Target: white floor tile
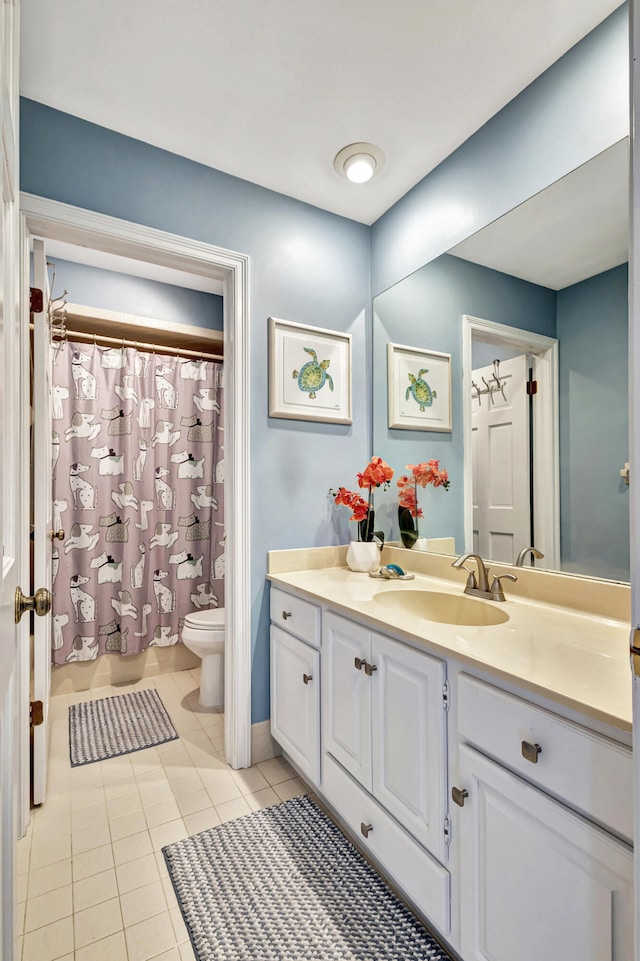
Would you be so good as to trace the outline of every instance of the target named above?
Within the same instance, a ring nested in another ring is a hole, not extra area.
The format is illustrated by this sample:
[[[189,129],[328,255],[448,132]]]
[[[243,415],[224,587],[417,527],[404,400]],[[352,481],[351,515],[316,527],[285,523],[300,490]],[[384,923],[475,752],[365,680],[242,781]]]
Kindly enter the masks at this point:
[[[112,841],[115,842],[146,830],[147,825],[142,808],[129,813],[113,819],[109,823]]]
[[[181,818],[181,812],[174,798],[162,802],[145,807],[144,815],[149,828],[155,827],[177,819]]]
[[[138,833],[114,842],[113,845],[113,854],[116,865],[137,859],[153,852],[153,848],[148,831],[143,831]]]
[[[205,787],[214,805],[218,806],[223,803],[242,797],[242,791],[229,772],[224,771],[219,772],[215,772],[211,777],[207,777],[205,781]]]
[[[184,821],[189,837],[216,826],[222,822],[215,807],[210,807],[208,809],[185,816]]]
[[[161,881],[159,879],[151,883],[121,895],[120,900],[124,925],[125,929],[146,919],[167,912],[167,905]]]
[[[149,831],[154,850],[159,851],[166,845],[170,844],[188,837],[189,835],[183,820],[180,818],[159,826],[151,828]]]
[[[101,940],[123,928],[122,917],[119,899],[115,898],[75,913],[73,919],[74,923],[75,941],[76,948],[83,947],[93,942]]]
[[[246,799],[242,797],[216,806],[217,812],[220,818],[221,822],[229,821],[248,813],[251,811]]]
[[[71,858],[44,867],[31,870],[28,882],[28,897],[33,898],[51,891],[60,886],[71,884],[72,878]]]
[[[71,839],[70,835],[61,833],[59,836],[51,835],[38,841],[38,843],[32,846],[30,865],[31,869],[36,868],[43,867],[62,860],[68,859],[71,855]]]
[[[240,789],[243,795],[254,794],[268,787],[269,785],[266,779],[260,770],[252,767],[252,768],[238,770],[232,772],[231,776]]]
[[[44,894],[28,899],[26,903],[26,910],[24,926],[24,931],[29,932],[72,915],[73,909],[72,889],[71,885],[65,885]]]
[[[284,781],[289,780],[295,776],[295,773],[289,765],[281,758],[274,758],[257,764],[259,769],[266,779],[268,783],[272,786]]]
[[[278,795],[282,802],[308,793],[308,789],[304,783],[298,778],[291,779],[274,785],[273,789]]]
[[[176,939],[172,923],[168,912],[163,915],[145,920],[125,929],[125,934],[129,961],[147,961],[168,950],[176,945]]]
[[[245,798],[251,810],[256,811],[280,803],[281,799],[275,792],[273,788],[268,787],[253,794],[246,795]]]
[[[94,942],[84,947],[77,949],[75,953],[75,961],[127,961],[127,952],[124,931],[119,931],[106,938]]]
[[[177,797],[178,806],[183,817],[203,811],[212,807],[212,800],[207,792],[204,788],[193,793]]]
[[[73,888],[73,899],[74,913],[119,896],[115,870],[112,868],[92,876],[89,880],[85,879],[74,883]]]
[[[103,846],[111,841],[109,826],[105,819],[105,821],[72,833],[71,839],[72,845],[72,852],[74,856],[99,847]]]
[[[116,876],[119,891],[121,895],[158,880],[160,876],[154,853],[116,866]]]
[[[74,933],[72,917],[68,917],[28,933],[24,935],[23,944],[22,961],[54,961],[74,951]]]
[[[88,878],[114,867],[114,857],[112,845],[108,844],[90,851],[74,856],[72,863],[72,872],[74,882]]]

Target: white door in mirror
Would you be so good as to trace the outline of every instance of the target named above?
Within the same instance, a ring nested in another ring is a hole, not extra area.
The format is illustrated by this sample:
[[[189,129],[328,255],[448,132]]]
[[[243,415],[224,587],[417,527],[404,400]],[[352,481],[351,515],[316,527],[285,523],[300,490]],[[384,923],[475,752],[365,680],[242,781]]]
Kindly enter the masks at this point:
[[[472,379],[479,389],[472,392],[473,513],[474,552],[499,562],[514,563],[519,551],[531,543],[529,412],[529,398],[527,394],[528,362],[526,354],[499,363],[499,387],[494,377],[494,367],[473,370]]]

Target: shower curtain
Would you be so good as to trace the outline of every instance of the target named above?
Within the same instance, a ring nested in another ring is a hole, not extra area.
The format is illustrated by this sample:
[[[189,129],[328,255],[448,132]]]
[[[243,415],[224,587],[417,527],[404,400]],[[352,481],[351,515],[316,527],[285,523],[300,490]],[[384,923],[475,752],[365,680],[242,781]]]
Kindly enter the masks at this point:
[[[64,542],[55,541],[53,556],[53,663],[92,660],[104,653],[137,654],[149,646],[168,646],[178,643],[184,616],[193,610],[224,606],[225,535],[224,522],[223,364],[146,352],[131,348],[109,348],[70,342],[52,346],[54,530],[65,529]]]

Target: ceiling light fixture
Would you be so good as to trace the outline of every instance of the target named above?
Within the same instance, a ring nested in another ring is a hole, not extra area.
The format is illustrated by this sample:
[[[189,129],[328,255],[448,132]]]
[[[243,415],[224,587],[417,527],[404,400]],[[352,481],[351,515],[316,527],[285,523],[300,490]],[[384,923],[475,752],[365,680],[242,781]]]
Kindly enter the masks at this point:
[[[334,166],[337,172],[354,183],[364,183],[371,179],[382,168],[384,161],[384,156],[381,149],[370,143],[358,142],[349,145],[340,150],[334,160]]]

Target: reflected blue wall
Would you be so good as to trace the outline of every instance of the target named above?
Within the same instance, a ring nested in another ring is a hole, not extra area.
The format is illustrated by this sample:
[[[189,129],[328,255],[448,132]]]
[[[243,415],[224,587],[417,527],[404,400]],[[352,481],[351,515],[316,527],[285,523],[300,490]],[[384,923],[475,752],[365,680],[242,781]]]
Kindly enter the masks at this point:
[[[558,292],[557,332],[560,343],[561,553],[563,570],[629,581],[629,488],[620,477],[619,471],[629,459],[628,418],[628,268],[626,264]]]

